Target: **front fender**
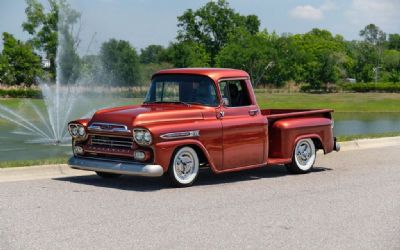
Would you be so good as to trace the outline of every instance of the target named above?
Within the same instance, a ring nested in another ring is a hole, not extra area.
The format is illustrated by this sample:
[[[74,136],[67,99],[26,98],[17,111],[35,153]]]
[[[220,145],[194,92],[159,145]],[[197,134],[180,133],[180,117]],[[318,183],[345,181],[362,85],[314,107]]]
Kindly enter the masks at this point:
[[[185,146],[195,146],[200,149],[206,158],[211,168],[215,172],[219,172],[216,167],[206,148],[200,141],[192,139],[186,139],[184,140],[166,141],[155,144],[154,149],[155,160],[154,162],[162,166],[164,172],[167,172],[172,158],[175,151],[179,148]]]

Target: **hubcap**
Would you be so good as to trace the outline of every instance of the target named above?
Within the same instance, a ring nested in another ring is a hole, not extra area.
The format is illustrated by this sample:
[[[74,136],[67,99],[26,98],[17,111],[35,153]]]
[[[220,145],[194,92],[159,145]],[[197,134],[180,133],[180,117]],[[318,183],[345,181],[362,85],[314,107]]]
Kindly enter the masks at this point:
[[[185,184],[188,183],[192,182],[196,176],[198,171],[198,161],[197,156],[194,151],[192,152],[191,153],[192,149],[188,150],[185,150],[179,151],[175,157],[173,166],[176,179],[181,183]]]
[[[306,139],[308,140],[302,140],[296,145],[295,154],[296,162],[298,163],[298,167],[302,169],[303,170],[307,170],[312,167],[315,157],[315,148],[310,139]]]

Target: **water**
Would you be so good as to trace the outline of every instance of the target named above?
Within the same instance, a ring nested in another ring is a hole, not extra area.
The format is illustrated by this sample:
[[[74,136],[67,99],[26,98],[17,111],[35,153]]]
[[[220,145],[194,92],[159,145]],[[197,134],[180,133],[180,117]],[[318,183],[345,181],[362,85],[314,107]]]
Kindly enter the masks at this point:
[[[400,113],[368,113],[370,112],[362,113],[352,113],[334,113],[335,124],[334,131],[335,135],[349,135],[368,134],[390,132],[400,132]]]
[[[60,146],[56,146],[47,144],[40,144],[22,143],[27,140],[27,135],[20,133],[13,133],[16,129],[15,124],[8,122],[2,122],[0,125],[0,149],[0,161],[19,160],[27,160],[66,156],[71,155],[71,147],[69,141],[67,143]],[[334,113],[335,123],[334,131],[336,136],[341,135],[366,134],[397,131],[400,132],[400,112],[398,113]],[[108,102],[114,105],[125,105],[129,103],[138,103],[140,100],[126,99],[109,99]],[[89,100],[88,103],[95,103],[94,106],[98,106],[101,104]],[[35,119],[39,121],[40,117]]]

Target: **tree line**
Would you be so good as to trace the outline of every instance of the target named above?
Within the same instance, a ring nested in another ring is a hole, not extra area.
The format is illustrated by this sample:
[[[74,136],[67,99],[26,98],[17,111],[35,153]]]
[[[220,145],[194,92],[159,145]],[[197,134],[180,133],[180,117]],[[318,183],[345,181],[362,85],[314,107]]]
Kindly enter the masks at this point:
[[[374,24],[368,24],[359,33],[361,40],[347,41],[340,35],[333,35],[330,31],[316,28],[304,34],[279,34],[260,29],[260,19],[255,15],[243,15],[232,8],[226,0],[211,1],[196,10],[188,9],[178,18],[178,30],[176,39],[167,46],[151,45],[138,51],[127,41],[111,39],[101,44],[99,53],[80,57],[77,52],[79,44],[79,22],[81,14],[75,10],[64,0],[49,0],[50,11],[45,12],[43,5],[36,0],[26,0],[27,6],[25,11],[27,19],[22,25],[23,29],[33,37],[26,42],[16,39],[12,34],[3,33],[3,50],[0,56],[0,79],[3,84],[30,84],[36,82],[37,77],[53,79],[57,78],[63,83],[72,83],[86,78],[100,84],[126,86],[140,85],[148,81],[152,73],[160,69],[174,67],[222,67],[242,69],[250,73],[255,88],[265,83],[279,87],[290,81],[308,84],[311,89],[318,89],[329,83],[333,84],[344,80],[362,82],[400,82],[400,34],[387,34]],[[50,68],[45,71],[42,67],[38,52],[50,60]],[[57,52],[61,67],[57,71],[55,66]],[[62,50],[57,51],[57,46],[60,41]]]

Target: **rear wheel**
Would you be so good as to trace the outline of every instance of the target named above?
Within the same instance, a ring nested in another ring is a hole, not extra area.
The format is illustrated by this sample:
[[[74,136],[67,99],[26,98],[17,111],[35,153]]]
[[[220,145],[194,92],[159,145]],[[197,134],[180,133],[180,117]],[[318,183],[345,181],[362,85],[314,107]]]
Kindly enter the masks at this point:
[[[289,172],[296,174],[301,174],[309,172],[312,168],[314,164],[316,157],[316,151],[314,142],[310,139],[300,139],[296,144],[295,149],[293,153],[292,161],[290,164],[286,164],[286,167]]]
[[[117,178],[121,176],[120,174],[109,173],[105,172],[96,172],[97,175],[103,178]]]
[[[199,158],[197,152],[192,148],[187,146],[179,149],[174,155],[170,166],[168,170],[169,176],[171,181],[174,186],[181,187],[186,187],[192,185],[196,179],[199,173]]]

